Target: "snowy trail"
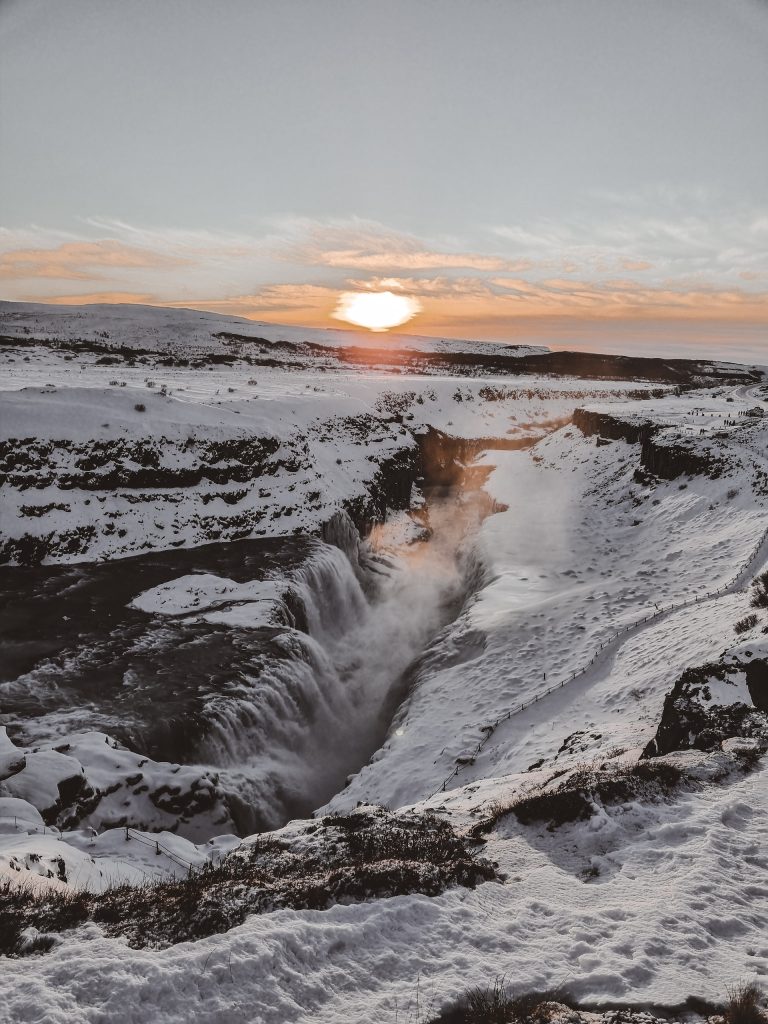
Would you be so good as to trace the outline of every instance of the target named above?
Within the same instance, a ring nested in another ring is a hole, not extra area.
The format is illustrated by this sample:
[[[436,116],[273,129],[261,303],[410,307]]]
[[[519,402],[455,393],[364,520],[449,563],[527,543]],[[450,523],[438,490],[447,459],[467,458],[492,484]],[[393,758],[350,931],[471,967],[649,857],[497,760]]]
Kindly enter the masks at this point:
[[[558,719],[562,720],[562,710],[598,683],[609,677],[618,653],[626,642],[646,630],[656,628],[680,612],[693,607],[700,607],[729,595],[746,589],[745,583],[768,561],[768,528],[766,528],[748,560],[730,581],[718,588],[667,606],[624,627],[597,649],[589,662],[571,675],[536,695],[504,711],[484,730],[485,734],[474,749],[474,761],[457,765],[432,795],[446,791],[451,781],[461,775],[471,775],[473,779],[488,776],[487,766],[479,768],[477,760],[492,739],[503,742],[504,746],[523,728],[550,721],[554,718],[551,708],[555,695],[563,695],[566,690],[565,700],[556,701]],[[509,730],[505,727],[513,718],[516,724]]]

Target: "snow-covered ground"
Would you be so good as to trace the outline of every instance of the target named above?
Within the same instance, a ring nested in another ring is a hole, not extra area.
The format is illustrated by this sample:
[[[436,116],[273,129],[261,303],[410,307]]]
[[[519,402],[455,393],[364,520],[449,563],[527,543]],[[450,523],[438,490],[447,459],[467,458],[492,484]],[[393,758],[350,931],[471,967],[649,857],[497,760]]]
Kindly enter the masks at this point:
[[[566,427],[527,451],[487,453],[495,468],[487,485],[495,500],[509,507],[485,521],[475,544],[488,581],[432,655],[427,671],[402,714],[397,734],[334,804],[348,806],[359,798],[398,804],[427,796],[451,772],[455,759],[472,751],[491,722],[586,665],[613,634],[663,607],[705,594],[730,580],[768,528],[765,492],[752,490],[753,465],[734,454],[728,474],[715,480],[700,477],[645,486],[634,481],[640,447],[617,441],[600,447],[573,428]],[[577,729],[593,735],[591,754],[621,744],[644,745],[643,722],[654,723],[675,672],[723,648],[725,638],[707,627],[709,620],[720,621],[730,606],[735,622],[744,598],[725,597],[715,613],[707,603],[658,620],[601,653],[594,667],[556,697],[528,710],[496,731],[477,762],[461,778],[521,769],[553,754]],[[757,460],[765,450],[767,430],[758,424],[736,443],[739,455],[748,444]],[[608,672],[612,655],[625,655],[615,678]],[[645,678],[650,664],[666,668],[660,677]],[[696,637],[696,653],[682,645],[686,636]],[[409,768],[416,760],[422,765],[416,778]],[[637,405],[652,415],[656,410],[645,402]],[[656,407],[666,415],[670,402]]]
[[[284,536],[298,531],[315,532],[341,508],[357,509],[363,519],[376,518],[385,491],[410,486],[404,474],[414,471],[417,449],[414,435],[430,426],[457,437],[519,439],[535,438],[569,419],[575,407],[597,398],[618,400],[648,393],[647,385],[624,382],[543,378],[462,378],[340,370],[326,372],[260,367],[256,377],[246,365],[205,368],[99,365],[95,356],[85,356],[74,366],[60,354],[38,347],[7,365],[0,401],[0,476],[4,490],[0,516],[0,556],[8,560],[84,561],[119,557],[147,550],[258,536]]]
[[[377,349],[383,347],[381,336],[364,330],[344,329],[315,329],[274,324],[199,310],[141,305],[100,304],[55,306],[36,303],[0,302],[0,320],[3,335],[13,338],[33,337],[47,340],[108,341],[114,345],[165,351],[182,349],[186,353],[194,352],[227,351],[226,338],[218,337],[223,334],[236,335],[243,338],[295,344],[311,343],[332,348],[353,346]],[[499,351],[509,355],[547,352],[547,347],[447,339],[388,333],[386,344],[391,345],[393,339],[416,351],[430,352],[486,354]]]
[[[112,517],[126,532],[119,542],[98,529],[84,551],[49,551],[46,564],[134,554],[143,542],[163,549],[169,531],[186,546],[202,543],[198,518],[215,501],[224,539],[229,508],[261,510],[248,536],[314,532],[369,494],[381,462],[418,449],[415,437],[430,429],[480,448],[454,503],[424,502],[420,466],[405,473],[408,500],[376,528],[331,603],[339,609],[360,580],[378,572],[381,585],[358,597],[348,628],[337,614],[310,628],[336,674],[369,700],[401,676],[404,698],[374,753],[322,811],[351,811],[359,802],[434,811],[463,832],[490,818],[482,854],[499,865],[500,880],[435,896],[405,895],[314,910],[279,910],[251,917],[232,930],[159,950],[134,949],[90,923],[61,935],[49,953],[4,961],[9,1021],[162,1021],[423,1021],[466,988],[505,975],[519,990],[566,984],[578,998],[678,1005],[688,994],[718,1000],[740,978],[768,979],[768,770],[760,754],[768,726],[768,612],[751,606],[753,578],[768,570],[768,424],[766,392],[761,381],[680,392],[639,381],[592,381],[546,377],[440,377],[366,370],[259,367],[256,383],[243,367],[111,366],[34,346],[10,367],[0,407],[2,437],[16,458],[4,500],[3,539],[62,533]],[[120,758],[139,757],[90,733],[65,752],[41,744],[18,771],[19,748],[2,747],[11,769],[0,784],[0,871],[39,885],[104,887],[109,881],[183,872],[239,842],[189,828],[180,836],[159,820],[132,835],[130,829],[52,831],[41,819],[74,758],[92,787],[107,791]],[[133,595],[133,607],[152,615],[205,621],[222,629],[279,628],[285,594],[275,582],[183,573]],[[593,786],[584,817],[525,821],[498,809],[565,784],[574,772],[628,772],[657,760],[681,777],[674,790],[611,798]],[[223,483],[177,473],[209,464],[205,445],[255,437],[276,443],[253,478]],[[166,482],[82,481],[84,472],[139,472],[116,442],[164,438],[152,467],[171,474]],[[672,736],[682,714],[688,738],[656,758],[639,760],[666,721]],[[124,311],[109,328],[100,309],[88,329],[157,343],[127,329]],[[200,342],[189,320],[172,311],[180,338]],[[93,442],[109,443],[108,463],[92,469]],[[127,494],[145,496],[141,513],[130,519]],[[24,438],[34,439],[32,462],[17,458]],[[695,685],[676,686],[687,671],[704,667]],[[245,490],[231,505],[211,492]],[[696,734],[697,715],[707,723],[707,740]],[[98,517],[85,502],[104,495]],[[31,311],[36,331],[49,312]],[[179,497],[165,520],[164,497]],[[300,449],[301,469],[285,468]],[[47,511],[20,516],[33,502]],[[486,503],[470,492],[481,481]],[[755,613],[739,635],[733,626]]]

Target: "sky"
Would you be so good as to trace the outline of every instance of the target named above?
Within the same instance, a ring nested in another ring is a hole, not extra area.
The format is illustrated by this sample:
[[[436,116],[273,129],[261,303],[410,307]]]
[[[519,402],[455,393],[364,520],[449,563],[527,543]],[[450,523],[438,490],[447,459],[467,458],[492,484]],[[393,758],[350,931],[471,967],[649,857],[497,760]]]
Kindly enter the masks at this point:
[[[766,361],[768,344],[768,0],[217,0],[0,0],[0,297],[7,299],[70,303],[111,301],[190,306],[275,322],[337,328],[340,296],[381,291],[409,298],[413,315],[401,332],[669,355],[713,354]]]

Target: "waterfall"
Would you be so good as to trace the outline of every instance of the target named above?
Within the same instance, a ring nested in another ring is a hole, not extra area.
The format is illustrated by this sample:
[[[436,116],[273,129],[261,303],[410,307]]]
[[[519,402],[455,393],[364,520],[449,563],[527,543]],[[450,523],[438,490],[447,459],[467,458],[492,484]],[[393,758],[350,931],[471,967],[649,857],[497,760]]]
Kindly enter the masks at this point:
[[[307,562],[293,574],[292,589],[303,605],[309,635],[327,647],[344,634],[364,621],[369,609],[369,605],[349,557],[338,547],[319,541]]]
[[[278,827],[289,814],[306,815],[327,797],[329,791],[342,787],[351,759],[368,759],[355,725],[362,711],[361,692],[336,664],[339,646],[347,636],[357,635],[371,617],[371,608],[348,555],[338,547],[317,540],[304,564],[293,572],[287,581],[294,620],[306,629],[287,628],[272,641],[272,655],[262,663],[257,674],[244,676],[235,693],[211,697],[205,707],[206,732],[197,754],[203,762],[217,767],[224,786],[237,796],[235,812],[241,831]]]
[[[472,510],[451,499],[440,499],[431,510],[434,532],[431,539],[391,552],[392,570],[377,577],[369,600],[359,578],[365,574],[358,561],[358,539],[341,516],[334,525],[332,534],[345,548],[317,540],[304,563],[289,575],[290,604],[300,609],[295,618],[307,631],[286,627],[272,641],[273,651],[253,675],[244,674],[235,691],[210,697],[205,708],[206,734],[199,753],[208,765],[217,767],[222,783],[233,796],[233,812],[242,831],[275,828],[292,816],[307,816],[342,788],[348,775],[359,770],[384,741],[395,710],[405,695],[411,669],[441,628],[455,616],[466,596],[467,572],[477,572],[463,544]]]

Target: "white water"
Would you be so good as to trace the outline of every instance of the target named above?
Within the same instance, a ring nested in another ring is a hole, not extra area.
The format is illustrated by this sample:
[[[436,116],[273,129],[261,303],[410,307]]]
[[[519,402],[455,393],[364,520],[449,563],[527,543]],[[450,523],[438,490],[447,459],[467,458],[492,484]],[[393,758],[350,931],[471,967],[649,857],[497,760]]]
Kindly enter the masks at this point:
[[[466,588],[462,541],[476,510],[454,498],[438,500],[431,509],[434,538],[398,550],[388,546],[386,526],[374,530],[371,549],[387,556],[388,571],[377,575],[374,595],[367,599],[350,558],[336,546],[321,544],[295,577],[293,586],[304,606],[309,634],[290,629],[278,639],[288,657],[271,659],[257,678],[251,679],[239,698],[212,699],[206,716],[212,724],[203,758],[219,768],[223,784],[242,798],[241,828],[275,828],[293,816],[305,816],[341,790],[348,775],[360,769],[383,742],[395,708],[404,695],[408,671],[443,626],[455,616]]]

